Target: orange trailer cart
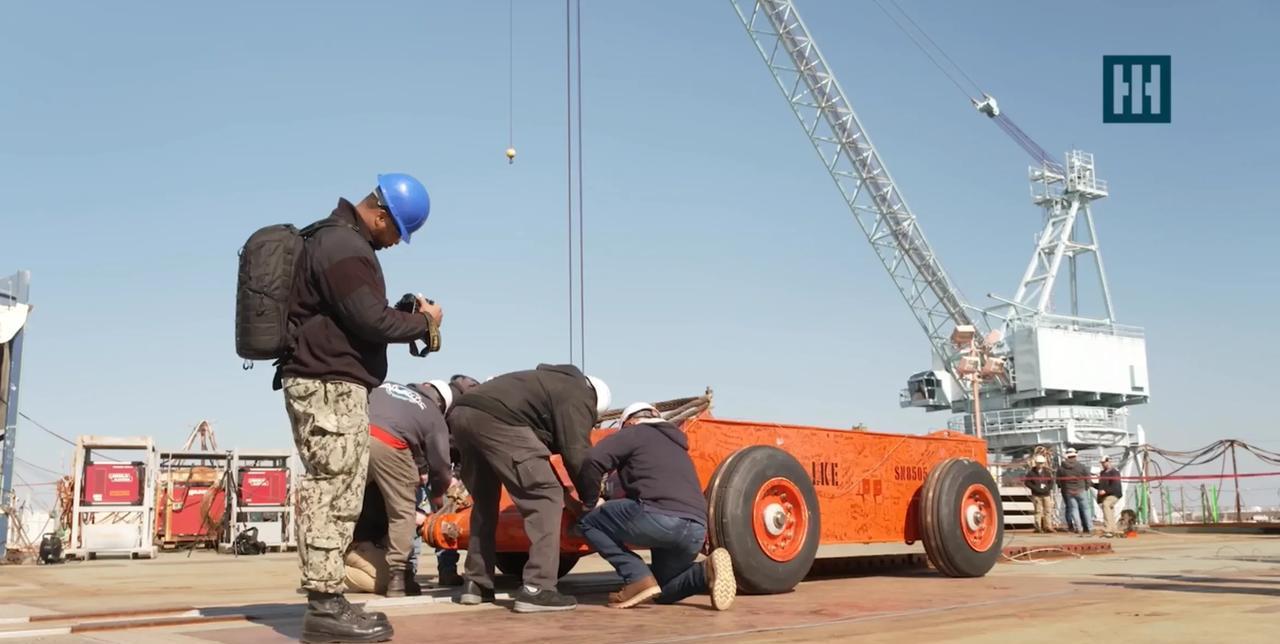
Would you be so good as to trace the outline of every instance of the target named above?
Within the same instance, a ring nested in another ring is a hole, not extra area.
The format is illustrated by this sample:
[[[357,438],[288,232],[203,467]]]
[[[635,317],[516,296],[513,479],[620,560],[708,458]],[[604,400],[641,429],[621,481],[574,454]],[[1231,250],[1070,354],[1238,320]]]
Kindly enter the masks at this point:
[[[982,440],[956,432],[940,431],[925,435],[904,435],[715,419],[706,406],[681,421],[709,507],[708,537],[712,546],[728,549],[743,592],[772,593],[788,591],[803,579],[814,562],[819,545],[923,542],[932,566],[949,577],[983,576],[995,563],[1003,539],[1003,518],[996,483],[986,468],[986,444]],[[520,515],[504,493],[497,537],[498,569],[517,576],[527,558],[528,542]],[[446,508],[423,523],[422,536],[432,546],[465,550],[469,534],[469,509]],[[561,575],[567,574],[580,557],[591,552],[566,512],[562,525]],[[557,455],[552,462],[564,482],[570,480]],[[594,443],[617,429],[597,429],[591,434]],[[666,408],[695,398],[658,405]]]

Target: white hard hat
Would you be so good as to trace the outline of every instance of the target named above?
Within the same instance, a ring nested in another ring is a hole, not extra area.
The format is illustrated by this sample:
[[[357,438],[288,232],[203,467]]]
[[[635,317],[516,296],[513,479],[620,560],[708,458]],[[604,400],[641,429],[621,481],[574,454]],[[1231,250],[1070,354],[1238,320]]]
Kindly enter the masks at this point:
[[[1065,456],[1070,457],[1077,456],[1077,450],[1072,447],[1068,447],[1065,451]]]
[[[619,420],[619,426],[624,425],[627,420],[633,415],[644,410],[648,410],[660,416],[659,410],[651,404],[644,402],[634,402],[626,407],[622,413]]]
[[[595,390],[596,396],[596,411],[598,417],[608,410],[611,403],[611,392],[607,384],[601,379],[595,376],[588,375],[587,379],[591,387]]]
[[[444,403],[444,407],[446,412],[451,408],[453,401],[453,392],[447,381],[440,380],[429,380],[427,384],[431,385],[439,394]]]
[[[1036,454],[1033,460],[1035,464],[1044,464],[1048,461],[1045,456],[1041,454]]]

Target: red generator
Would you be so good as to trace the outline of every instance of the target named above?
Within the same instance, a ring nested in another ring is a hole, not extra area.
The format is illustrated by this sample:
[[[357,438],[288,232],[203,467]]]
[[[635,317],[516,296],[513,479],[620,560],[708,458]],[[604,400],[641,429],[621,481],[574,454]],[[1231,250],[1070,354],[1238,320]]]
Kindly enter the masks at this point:
[[[172,487],[172,499],[167,488],[162,486],[158,491],[158,506],[160,510],[156,515],[156,532],[161,542],[168,544],[180,542],[213,540],[219,538],[219,528],[226,509],[225,491],[207,486],[175,483]]]
[[[288,502],[288,471],[284,469],[272,468],[240,468],[240,475],[239,496],[241,506],[285,506]]]
[[[144,464],[140,462],[131,463],[90,463],[85,466],[81,503],[88,505],[142,505],[143,498]]]

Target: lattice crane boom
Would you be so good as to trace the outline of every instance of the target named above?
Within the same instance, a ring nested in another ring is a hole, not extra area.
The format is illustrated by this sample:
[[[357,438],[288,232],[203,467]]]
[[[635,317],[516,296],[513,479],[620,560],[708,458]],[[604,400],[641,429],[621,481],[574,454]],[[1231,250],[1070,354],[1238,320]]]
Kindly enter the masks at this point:
[[[957,351],[950,338],[953,327],[973,324],[967,304],[948,276],[852,108],[849,101],[791,0],[731,0],[736,12],[859,225],[932,344],[933,350],[954,377]]]

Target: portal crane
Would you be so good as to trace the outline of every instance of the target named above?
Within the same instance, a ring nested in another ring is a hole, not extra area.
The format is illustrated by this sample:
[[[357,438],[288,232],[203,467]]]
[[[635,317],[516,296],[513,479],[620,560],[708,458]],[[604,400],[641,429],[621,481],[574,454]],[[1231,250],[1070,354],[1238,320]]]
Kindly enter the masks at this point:
[[[1145,342],[1141,328],[1116,325],[1089,204],[1108,195],[1106,183],[1096,178],[1092,154],[1072,150],[1060,165],[1011,121],[989,94],[974,100],[975,109],[991,118],[1038,163],[1031,171],[1033,201],[1045,210],[1045,222],[1032,257],[1013,297],[983,310],[969,305],[950,279],[791,0],[729,0],[860,227],[932,345],[936,368],[910,376],[901,400],[902,406],[973,413],[981,402],[982,415],[966,413],[953,419],[951,427],[973,432],[977,421],[988,428],[987,441],[994,450],[1021,451],[1037,444],[1123,445],[1129,439],[1123,407],[1148,400]],[[1105,309],[1101,317],[1088,318],[1080,316],[1077,277],[1078,259],[1094,260]],[[991,380],[975,397],[956,384],[974,372],[974,350],[1001,360],[1008,374]],[[1070,266],[1071,314],[1054,312],[1052,295],[1063,260]],[[951,337],[960,328],[970,351],[961,351]]]

